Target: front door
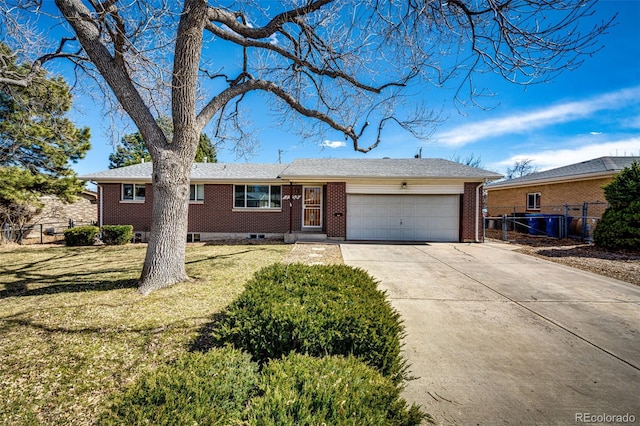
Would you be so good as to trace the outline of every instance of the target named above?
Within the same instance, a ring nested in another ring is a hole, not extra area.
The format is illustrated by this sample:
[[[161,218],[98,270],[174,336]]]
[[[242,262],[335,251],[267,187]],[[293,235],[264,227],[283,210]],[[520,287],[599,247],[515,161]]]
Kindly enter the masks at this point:
[[[303,228],[312,229],[320,229],[322,226],[322,186],[309,186],[303,188]]]

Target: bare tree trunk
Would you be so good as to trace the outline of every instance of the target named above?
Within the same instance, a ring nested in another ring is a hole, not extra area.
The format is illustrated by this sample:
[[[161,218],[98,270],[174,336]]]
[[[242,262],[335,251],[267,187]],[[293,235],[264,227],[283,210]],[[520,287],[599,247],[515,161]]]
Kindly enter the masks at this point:
[[[186,272],[185,264],[186,238],[188,219],[189,183],[191,164],[190,160],[171,150],[162,151],[163,161],[154,161],[153,168],[153,208],[150,238],[143,269],[140,279],[138,290],[141,294],[146,295],[152,291],[190,280]]]

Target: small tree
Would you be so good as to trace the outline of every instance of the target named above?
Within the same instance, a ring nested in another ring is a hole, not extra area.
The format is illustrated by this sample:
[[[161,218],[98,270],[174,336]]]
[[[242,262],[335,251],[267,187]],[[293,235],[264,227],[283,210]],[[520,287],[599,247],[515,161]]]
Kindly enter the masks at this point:
[[[630,166],[623,169],[609,184],[604,187],[605,196],[610,205],[606,210],[594,232],[594,244],[607,249],[640,251],[640,162],[633,162]]]
[[[524,159],[515,162],[513,166],[507,169],[506,176],[505,174],[506,179],[512,179],[522,177],[536,172],[537,168],[532,164],[533,160],[531,159]]]
[[[477,156],[473,153],[463,158],[459,153],[456,153],[449,158],[452,161],[472,167],[483,168],[484,166],[482,162],[481,156]]]

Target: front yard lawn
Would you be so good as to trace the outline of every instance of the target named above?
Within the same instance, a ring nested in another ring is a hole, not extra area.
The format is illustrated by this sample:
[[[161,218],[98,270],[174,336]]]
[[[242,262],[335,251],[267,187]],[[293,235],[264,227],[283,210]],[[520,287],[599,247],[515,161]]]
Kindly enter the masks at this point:
[[[289,245],[198,245],[187,248],[187,272],[196,281],[155,292],[144,298],[136,292],[135,282],[141,271],[146,245],[117,246],[76,248],[59,246],[13,247],[0,249],[0,425],[62,424],[91,424],[96,421],[108,397],[147,372],[167,363],[186,352],[203,327],[241,293],[247,280],[260,268],[282,260],[291,249]]]

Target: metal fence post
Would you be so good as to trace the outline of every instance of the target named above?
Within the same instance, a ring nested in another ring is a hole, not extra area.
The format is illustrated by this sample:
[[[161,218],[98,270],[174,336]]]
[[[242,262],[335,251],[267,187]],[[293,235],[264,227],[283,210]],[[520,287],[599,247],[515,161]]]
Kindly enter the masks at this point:
[[[588,203],[584,201],[582,211],[582,226],[581,233],[582,241],[585,241],[588,233],[587,230],[587,225],[588,207]]]
[[[508,240],[507,221],[507,216],[508,215],[504,214],[502,216],[502,239],[503,241],[507,241]]]

